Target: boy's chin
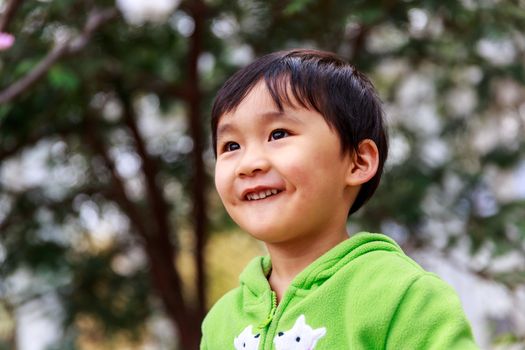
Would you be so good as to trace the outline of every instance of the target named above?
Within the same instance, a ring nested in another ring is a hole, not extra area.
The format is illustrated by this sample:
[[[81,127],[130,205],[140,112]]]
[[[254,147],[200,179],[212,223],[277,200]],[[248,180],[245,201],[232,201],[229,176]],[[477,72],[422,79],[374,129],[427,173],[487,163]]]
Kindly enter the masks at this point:
[[[262,224],[264,225],[250,225],[248,226],[244,225],[240,225],[242,229],[255,239],[268,243],[274,242],[279,240],[279,238],[282,238],[282,234],[281,230],[273,225],[268,225]]]
[[[272,243],[278,240],[279,240],[278,233],[277,235],[275,231],[255,230],[244,230],[251,236],[256,239],[265,243]]]
[[[245,227],[243,228],[249,235],[258,240],[266,244],[277,244],[284,243],[294,238],[289,235],[294,231],[290,229],[285,229],[281,227],[277,227],[269,225],[265,227],[256,227],[258,228],[250,227]]]

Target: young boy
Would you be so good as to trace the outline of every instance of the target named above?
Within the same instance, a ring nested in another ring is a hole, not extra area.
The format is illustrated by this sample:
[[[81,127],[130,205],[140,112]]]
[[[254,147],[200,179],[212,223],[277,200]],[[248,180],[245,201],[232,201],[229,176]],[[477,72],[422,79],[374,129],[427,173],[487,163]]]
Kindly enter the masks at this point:
[[[215,184],[225,208],[236,223],[255,238],[265,243],[270,256],[254,258],[240,276],[241,285],[218,301],[204,320],[201,349],[213,350],[240,349],[310,350],[375,349],[476,349],[468,323],[453,289],[433,274],[427,272],[406,256],[394,241],[382,234],[360,233],[349,238],[346,229],[347,217],[358,209],[371,197],[378,185],[387,153],[387,140],[380,101],[367,78],[350,65],[331,53],[312,50],[293,50],[273,53],[263,57],[233,75],[219,91],[212,110],[212,130],[216,156]]]

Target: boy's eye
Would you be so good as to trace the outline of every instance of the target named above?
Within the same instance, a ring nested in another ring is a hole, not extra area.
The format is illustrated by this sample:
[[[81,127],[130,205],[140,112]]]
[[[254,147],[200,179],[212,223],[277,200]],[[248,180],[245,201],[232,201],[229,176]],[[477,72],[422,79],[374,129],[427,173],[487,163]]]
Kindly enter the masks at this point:
[[[229,152],[234,151],[240,149],[240,145],[238,143],[234,142],[227,142],[223,147],[223,151],[225,152]]]
[[[274,140],[280,139],[285,137],[289,136],[289,132],[285,130],[281,129],[277,129],[277,130],[272,131],[269,138],[269,141]]]

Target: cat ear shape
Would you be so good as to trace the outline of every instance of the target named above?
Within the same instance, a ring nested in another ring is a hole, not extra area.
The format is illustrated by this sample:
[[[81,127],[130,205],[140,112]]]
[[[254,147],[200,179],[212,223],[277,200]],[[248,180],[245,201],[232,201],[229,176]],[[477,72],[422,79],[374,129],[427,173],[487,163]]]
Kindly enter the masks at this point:
[[[257,350],[259,346],[260,338],[260,333],[255,335],[252,333],[253,327],[252,325],[248,325],[234,340],[234,346],[236,350]]]
[[[315,340],[316,339],[318,339],[322,337],[326,334],[326,328],[324,327],[316,329],[313,330]]]
[[[326,333],[326,328],[322,327],[314,329],[306,323],[305,315],[300,315],[292,328],[286,331],[281,331],[274,337],[275,350],[288,350],[292,349],[297,350],[310,350],[314,349],[317,343]]]
[[[305,317],[304,315],[300,315],[298,319],[297,319],[295,324],[294,327],[297,326],[301,327],[305,325],[306,324]]]

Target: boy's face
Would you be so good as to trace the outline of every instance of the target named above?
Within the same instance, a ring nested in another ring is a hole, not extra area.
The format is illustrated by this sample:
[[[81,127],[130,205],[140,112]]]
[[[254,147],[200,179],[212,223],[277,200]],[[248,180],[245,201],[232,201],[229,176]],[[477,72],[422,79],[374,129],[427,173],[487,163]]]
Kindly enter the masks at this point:
[[[217,127],[217,159],[215,171],[215,184],[224,205],[229,214],[238,225],[256,238],[267,243],[284,243],[314,235],[340,234],[344,229],[348,212],[355,189],[350,189],[346,179],[352,163],[350,155],[342,155],[340,142],[336,133],[332,131],[321,115],[315,111],[302,108],[295,109],[285,106],[284,113],[280,113],[269,93],[264,82],[259,82],[235,110],[222,116]]]

